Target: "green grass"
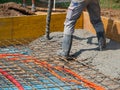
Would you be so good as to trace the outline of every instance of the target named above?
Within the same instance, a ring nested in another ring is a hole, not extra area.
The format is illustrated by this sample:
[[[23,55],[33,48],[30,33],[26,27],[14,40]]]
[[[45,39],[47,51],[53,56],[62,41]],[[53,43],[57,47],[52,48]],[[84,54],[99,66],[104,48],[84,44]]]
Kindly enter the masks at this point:
[[[56,3],[56,7],[63,8],[68,8],[68,7],[70,3],[71,2],[66,2],[62,3]]]
[[[1,5],[2,3],[11,2],[22,3],[22,0],[0,0]]]
[[[116,9],[120,9],[120,1],[117,2],[117,0],[116,1],[114,0],[100,0],[101,9],[102,8],[109,8]]]
[[[109,8],[116,9],[120,9],[120,0],[100,0],[101,9],[102,8]],[[57,2],[56,7],[67,8],[69,6],[70,2],[65,2],[67,3],[58,3]]]

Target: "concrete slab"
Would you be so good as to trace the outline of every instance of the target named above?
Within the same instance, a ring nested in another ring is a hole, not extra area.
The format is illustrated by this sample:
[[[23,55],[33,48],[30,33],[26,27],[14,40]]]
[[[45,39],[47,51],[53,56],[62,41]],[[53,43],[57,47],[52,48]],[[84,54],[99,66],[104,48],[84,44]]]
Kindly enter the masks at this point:
[[[72,54],[76,55],[78,60],[84,59],[86,58],[90,58],[89,63],[90,63],[97,69],[101,72],[108,76],[112,78],[115,78],[120,79],[120,43],[109,39],[107,37],[107,46],[105,50],[103,51],[99,51],[98,49],[98,45],[96,35],[93,34],[86,30],[76,30],[74,34],[74,38],[72,48]]]
[[[98,44],[97,40],[96,35],[92,33],[87,30],[75,30],[72,47],[70,54],[76,56],[76,59],[74,60],[67,60],[57,55],[56,53],[61,47],[62,42],[63,32],[54,32],[50,33],[51,40],[46,40],[44,36],[38,38],[29,44],[29,49],[30,47],[33,51],[33,53],[32,55],[41,60],[44,60],[48,62],[53,65],[62,66],[68,68],[69,68],[80,75],[80,76],[90,80],[91,81],[98,84],[99,85],[103,86],[106,90],[120,90],[120,68],[120,55],[119,57],[120,51],[120,43],[118,43],[109,39],[107,39],[107,46],[106,50],[102,51],[99,51],[98,48]]]

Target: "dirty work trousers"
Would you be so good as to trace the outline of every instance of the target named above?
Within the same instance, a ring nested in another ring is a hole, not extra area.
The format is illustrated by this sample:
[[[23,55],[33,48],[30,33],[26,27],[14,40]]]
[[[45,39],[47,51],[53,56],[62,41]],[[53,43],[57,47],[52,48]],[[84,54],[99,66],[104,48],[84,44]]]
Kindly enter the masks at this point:
[[[97,32],[103,32],[104,30],[103,24],[101,20],[100,13],[100,9],[99,0],[71,0],[71,2],[68,8],[68,9],[65,22],[64,23],[64,34],[71,35],[75,32],[74,31],[75,24],[77,20],[80,16],[83,10],[86,8],[89,14],[90,18],[90,20],[92,24],[96,31]]]

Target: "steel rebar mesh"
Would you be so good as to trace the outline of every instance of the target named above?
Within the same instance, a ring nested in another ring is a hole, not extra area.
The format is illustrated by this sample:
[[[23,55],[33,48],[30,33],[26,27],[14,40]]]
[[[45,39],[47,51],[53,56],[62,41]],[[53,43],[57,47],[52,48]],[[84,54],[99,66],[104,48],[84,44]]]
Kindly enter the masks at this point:
[[[93,59],[94,57],[95,56],[92,57],[80,60],[76,59],[72,61],[68,61],[65,59],[61,57],[58,56],[57,57],[55,52],[60,48],[61,41],[58,39],[62,38],[62,34],[60,33],[56,33],[58,34],[52,35],[52,40],[47,40],[43,37],[41,37],[35,40],[27,39],[15,40],[15,39],[12,41],[8,40],[4,40],[0,42],[1,43],[0,52],[1,57],[0,60],[0,69],[2,69],[0,75],[0,89],[3,89],[16,90],[20,87],[19,84],[19,82],[24,89],[25,87],[25,90],[32,90],[30,89],[36,90],[36,89],[40,90],[44,89],[45,90],[73,90],[93,90],[93,88],[87,87],[86,88],[86,83],[81,80],[77,79],[74,75],[74,74],[67,73],[63,71],[58,70],[57,71],[55,67],[58,66],[66,68],[68,68],[73,71],[77,73],[77,75],[81,76],[101,86],[106,88],[108,90],[119,90],[120,88],[120,82],[119,82],[108,77],[101,73],[97,70],[90,64],[89,59]],[[41,62],[43,62],[45,61],[51,65],[52,65],[51,69],[42,65]],[[78,41],[74,41],[73,44],[76,45],[78,44]],[[67,78],[67,80],[63,82],[64,78]],[[81,84],[77,84],[76,82],[81,82]],[[43,33],[45,29],[41,27],[43,31]],[[13,81],[10,79],[11,75],[13,80]],[[69,82],[72,78],[73,82]],[[108,2],[107,2],[103,5],[107,5]],[[26,43],[28,44],[24,44],[23,41]],[[36,58],[37,60],[33,59]],[[63,78],[61,79],[60,77],[61,77]],[[17,84],[14,84],[16,83],[17,81]],[[33,58],[30,57],[35,57]]]
[[[73,76],[66,73],[62,71],[60,71],[56,69],[51,67],[52,72],[49,71],[49,69],[38,64],[43,62],[45,62],[38,59],[39,62],[35,61],[34,58],[29,57],[28,55],[30,55],[32,51],[33,54],[33,52],[28,46],[23,44],[24,45],[19,45],[11,44],[10,46],[8,45],[2,46],[0,49],[0,73],[3,73],[1,74],[0,75],[0,79],[1,77],[0,84],[0,89],[12,89],[17,90],[16,86],[17,84],[13,83],[16,81],[12,81],[10,77],[12,77],[21,84],[22,87],[26,90],[37,90],[35,89],[40,90],[38,89],[42,90],[42,89],[46,90],[50,89],[48,90],[80,90],[85,89],[83,90],[88,90],[88,88],[83,85],[75,83],[74,81],[70,81],[72,79],[74,79],[76,82],[75,78]],[[51,73],[53,72],[55,73],[62,78],[66,78],[66,80],[68,79],[68,81],[65,81],[61,80],[63,79],[58,78]],[[81,81],[76,81],[78,82],[80,82]],[[8,74],[5,73],[7,72]],[[69,79],[70,77],[70,80]]]
[[[51,34],[52,39],[50,41],[46,41],[43,37],[38,39],[34,41],[29,44],[32,49],[33,47],[33,51],[36,51],[36,53],[34,53],[34,57],[35,55],[36,57],[41,59],[46,60],[51,64],[55,64],[57,65],[66,67],[71,69],[72,70],[73,70],[78,73],[78,74],[87,78],[88,79],[89,79],[94,82],[103,86],[107,89],[109,90],[111,89],[115,90],[119,90],[120,86],[117,84],[119,84],[119,80],[117,81],[113,80],[101,73],[96,69],[95,69],[93,65],[91,65],[91,60],[95,58],[96,56],[96,54],[88,58],[82,59],[76,59],[72,61],[67,61],[66,59],[56,56],[56,53],[58,49],[60,49],[62,34],[62,33],[57,32],[59,33]],[[74,50],[77,48],[77,46],[77,45],[82,45],[82,41],[84,40],[80,39],[82,40],[76,40],[76,38],[73,42],[73,46],[75,46],[76,46],[76,47],[76,48],[74,47],[73,51]],[[81,37],[77,32],[78,35],[75,36]],[[38,47],[34,48],[34,45]],[[83,45],[84,47],[84,44]]]
[[[17,84],[12,84],[16,81],[11,81],[11,80],[7,78],[11,77],[8,75],[11,75],[17,81],[18,85],[20,83],[22,87],[26,90],[33,90],[35,89],[40,90],[44,89],[45,90],[71,90],[94,90],[94,89],[88,86],[87,88],[86,86],[87,82],[81,80],[74,76],[75,74],[70,73],[65,71],[67,67],[70,70],[74,71],[77,75],[82,77],[83,78],[87,79],[91,82],[93,82],[109,90],[113,89],[114,90],[119,90],[120,86],[119,87],[119,82],[113,80],[99,72],[89,64],[88,63],[89,59],[91,59],[95,57],[88,58],[82,60],[78,60],[76,59],[72,61],[68,61],[65,59],[61,57],[55,55],[56,49],[57,51],[59,47],[60,49],[60,43],[61,43],[58,39],[62,38],[62,34],[58,32],[50,36],[54,38],[50,40],[46,40],[44,36],[32,41],[32,42],[28,40],[23,40],[28,42],[28,44],[25,44],[21,42],[16,40],[16,42],[19,42],[19,44],[10,43],[10,46],[3,43],[1,47],[0,48],[0,69],[4,70],[2,71],[3,73],[7,72],[8,74],[5,78],[5,75],[4,74],[0,74],[0,79],[1,77],[0,84],[0,89],[13,89],[17,90],[18,89],[16,86]],[[79,42],[75,41],[73,43],[74,45],[78,43]]]

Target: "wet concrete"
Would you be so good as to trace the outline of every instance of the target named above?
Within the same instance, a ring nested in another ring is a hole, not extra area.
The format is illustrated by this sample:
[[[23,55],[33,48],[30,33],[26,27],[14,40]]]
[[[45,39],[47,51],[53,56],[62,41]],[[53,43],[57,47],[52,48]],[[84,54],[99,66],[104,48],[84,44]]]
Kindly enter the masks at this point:
[[[49,63],[58,65],[70,68],[81,76],[94,82],[101,85],[107,89],[105,90],[120,90],[120,43],[107,39],[107,46],[105,50],[103,51],[99,51],[98,48],[98,44],[96,36],[90,32],[86,30],[75,30],[72,47],[70,54],[75,56],[75,59],[73,60],[69,60],[63,59],[59,56],[56,55],[56,52],[60,49],[61,49],[62,40],[63,32],[54,32],[50,34],[51,40],[46,40],[44,36],[37,39],[30,43],[29,46],[34,51],[33,55],[38,58],[43,60],[47,60]]]

